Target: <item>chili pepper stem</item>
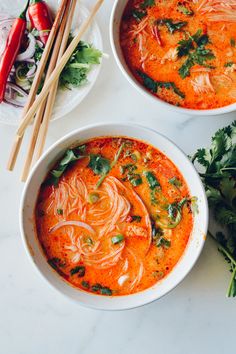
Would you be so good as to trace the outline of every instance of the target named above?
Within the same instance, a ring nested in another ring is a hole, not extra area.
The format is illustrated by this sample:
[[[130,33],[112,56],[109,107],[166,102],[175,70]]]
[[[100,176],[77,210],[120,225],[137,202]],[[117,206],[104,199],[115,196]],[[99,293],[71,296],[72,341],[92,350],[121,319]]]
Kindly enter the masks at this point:
[[[31,0],[28,0],[24,9],[20,15],[19,18],[25,20],[26,18],[26,13],[28,9],[30,1]]]
[[[30,4],[32,5],[36,4],[40,2],[42,2],[42,0],[31,0]]]

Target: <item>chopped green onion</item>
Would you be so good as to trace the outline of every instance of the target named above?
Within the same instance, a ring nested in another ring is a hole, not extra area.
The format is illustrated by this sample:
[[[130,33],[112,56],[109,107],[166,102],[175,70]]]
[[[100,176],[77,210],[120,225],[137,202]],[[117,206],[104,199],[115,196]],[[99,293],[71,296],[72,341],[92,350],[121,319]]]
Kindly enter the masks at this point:
[[[117,244],[123,241],[124,240],[124,236],[122,234],[118,234],[120,235],[117,235],[113,237],[112,238],[111,240],[113,244]]]
[[[88,201],[91,205],[92,204],[96,203],[99,199],[99,194],[97,193],[90,193],[88,196]]]
[[[149,171],[145,171],[144,174],[144,175],[146,178],[149,186],[152,190],[156,188],[156,187],[160,187],[160,184],[157,179],[153,173]]]

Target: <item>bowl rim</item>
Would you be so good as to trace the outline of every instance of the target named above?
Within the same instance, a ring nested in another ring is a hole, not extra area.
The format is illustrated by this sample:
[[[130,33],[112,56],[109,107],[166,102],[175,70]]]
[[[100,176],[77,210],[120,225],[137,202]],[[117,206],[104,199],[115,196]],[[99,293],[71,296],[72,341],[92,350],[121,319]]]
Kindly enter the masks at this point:
[[[191,165],[195,180],[198,182],[203,198],[202,203],[205,211],[204,214],[204,224],[201,230],[204,236],[207,235],[209,216],[209,212],[207,199],[204,187],[197,171],[181,148],[180,148],[170,139],[156,130],[137,123],[114,123],[103,122],[95,124],[90,124],[80,128],[76,129],[62,137],[50,146],[43,154],[31,170],[24,187],[20,201],[19,216],[19,222],[21,238],[27,255],[34,267],[33,267],[42,278],[55,290],[66,298],[78,305],[97,310],[112,311],[116,311],[127,310],[144,306],[157,300],[163,297],[176,288],[183,281],[193,268],[199,258],[205,243],[206,237],[202,237],[200,245],[193,255],[190,266],[188,266],[187,271],[183,272],[182,273],[179,280],[176,284],[171,285],[169,289],[162,294],[157,296],[151,300],[144,297],[142,303],[118,307],[114,307],[107,300],[107,306],[101,305],[102,304],[94,305],[78,301],[61,290],[46,277],[44,273],[36,263],[35,264],[34,258],[31,252],[31,248],[27,240],[27,237],[24,228],[24,208],[26,196],[28,191],[28,187],[32,178],[41,164],[42,164],[51,152],[63,143],[72,138],[76,141],[76,136],[90,129],[99,128],[106,126],[112,128],[124,126],[122,127],[132,128],[136,127],[143,130],[150,131],[165,140],[169,144],[175,147],[181,157],[187,164]],[[110,297],[115,299],[124,298],[129,298],[133,295],[139,294],[143,292],[138,292],[138,293],[116,297]],[[173,269],[178,265],[179,260]],[[130,137],[128,133],[126,137]],[[66,283],[69,288],[71,286]],[[136,139],[140,140],[142,139],[138,138]],[[98,137],[102,135],[97,135]],[[188,185],[187,178],[186,181]],[[173,270],[169,273],[171,274]]]
[[[236,102],[226,106],[217,108],[209,109],[205,109],[201,110],[197,109],[186,108],[175,106],[163,100],[149,92],[148,90],[135,79],[134,75],[130,72],[128,66],[127,68],[123,65],[121,61],[117,50],[117,46],[119,46],[119,41],[118,44],[114,37],[115,31],[115,19],[118,6],[121,2],[127,4],[128,0],[115,0],[112,9],[109,26],[109,31],[110,43],[115,60],[120,70],[129,83],[141,94],[154,102],[157,102],[170,111],[174,111],[174,112],[186,115],[199,116],[210,116],[224,114],[232,112],[236,110]],[[120,22],[118,27],[120,29]]]

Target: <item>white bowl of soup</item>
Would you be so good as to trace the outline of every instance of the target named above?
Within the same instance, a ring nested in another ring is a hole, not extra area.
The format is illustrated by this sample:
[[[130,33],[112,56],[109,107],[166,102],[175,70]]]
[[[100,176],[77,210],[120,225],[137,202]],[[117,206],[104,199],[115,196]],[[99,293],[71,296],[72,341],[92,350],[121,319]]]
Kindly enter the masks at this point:
[[[183,113],[197,115],[216,115],[236,110],[236,3],[219,2],[212,0],[183,1],[177,0],[125,0],[115,0],[110,22],[110,41],[117,64],[130,83],[141,93],[167,108]]]
[[[34,264],[43,277],[58,291],[79,304],[98,309],[111,310],[128,309],[146,304],[160,298],[180,283],[192,268],[199,256],[205,241],[208,224],[208,207],[204,188],[198,175],[192,164],[183,152],[172,142],[154,130],[133,124],[109,124],[105,123],[79,129],[64,137],[47,150],[34,167],[25,185],[20,208],[20,228],[26,250]]]

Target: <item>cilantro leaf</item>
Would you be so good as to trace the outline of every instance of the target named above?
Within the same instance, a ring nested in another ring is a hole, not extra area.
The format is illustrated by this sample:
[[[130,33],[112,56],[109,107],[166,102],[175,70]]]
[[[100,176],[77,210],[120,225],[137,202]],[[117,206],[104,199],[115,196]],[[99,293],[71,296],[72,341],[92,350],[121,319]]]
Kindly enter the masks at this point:
[[[191,10],[190,6],[186,6],[188,5],[184,2],[178,2],[177,7],[178,11],[183,14],[187,16],[192,16],[194,13],[192,9]]]
[[[177,188],[178,188],[182,186],[182,182],[176,177],[172,177],[174,178],[169,179],[168,183],[169,181],[169,183]]]
[[[50,176],[47,182],[47,183],[51,184],[51,183],[57,186],[60,178],[62,175],[71,164],[76,161],[84,157],[85,156],[79,155],[81,154],[76,154],[74,150],[70,149],[68,149],[65,153],[64,155],[57,165],[58,166],[54,169],[50,171]]]
[[[141,3],[140,7],[144,9],[148,8],[146,7],[151,7],[155,5],[155,0],[145,0]]]
[[[149,90],[153,93],[155,94],[157,93],[159,89],[164,89],[162,88],[168,89],[172,89],[179,97],[184,98],[185,98],[185,94],[181,91],[179,89],[175,84],[174,82],[170,82],[156,81],[143,72],[139,70],[137,70],[137,73],[143,81],[143,85]]]
[[[151,190],[156,189],[154,188],[160,187],[160,183],[159,182],[153,173],[149,171],[145,171],[144,174],[147,180],[149,186]]]
[[[96,175],[101,175],[106,174],[110,171],[111,167],[110,162],[109,160],[105,158],[100,155],[96,154],[91,154],[90,157],[90,161],[88,165],[89,169],[90,167]]]
[[[88,74],[92,68],[92,66],[100,64],[100,61],[102,54],[99,50],[93,47],[92,45],[82,41],[80,41],[76,49],[65,66],[60,76],[59,82],[61,87],[65,87],[69,88],[74,87],[79,87],[87,83],[87,78]],[[73,39],[70,37],[69,42]]]
[[[204,47],[209,43],[209,38],[207,34],[202,34],[202,30],[198,30],[193,36],[189,35],[189,38],[179,41],[177,49],[178,56],[179,58],[187,56],[186,60],[179,69],[179,74],[181,77],[183,79],[190,75],[190,71],[192,67],[196,64],[200,65],[205,66],[207,61],[211,60],[215,58],[215,56],[211,50]]]
[[[178,31],[183,28],[183,27],[187,25],[187,22],[185,21],[173,21],[172,19],[168,18],[163,18],[165,19],[158,20],[155,22],[159,25],[165,25],[170,33],[172,34],[177,31]]]

